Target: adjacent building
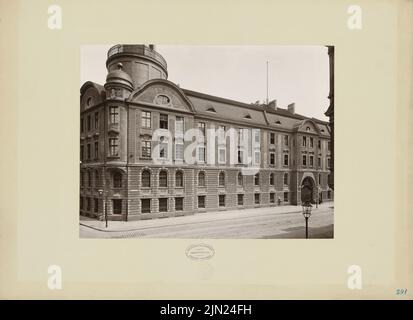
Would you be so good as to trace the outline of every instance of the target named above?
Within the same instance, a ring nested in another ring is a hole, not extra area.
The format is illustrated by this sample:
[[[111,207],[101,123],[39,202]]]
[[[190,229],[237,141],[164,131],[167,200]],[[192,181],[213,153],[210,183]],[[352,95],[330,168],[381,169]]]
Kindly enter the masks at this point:
[[[168,80],[167,62],[151,45],[116,45],[109,50],[106,65],[108,72],[104,86],[88,81],[80,88],[80,214],[102,219],[106,216],[110,220],[144,219],[191,214],[199,212],[285,205],[289,204],[298,205],[303,201],[329,201],[333,199],[333,192],[328,183],[331,163],[331,133],[328,123],[296,113],[294,104],[279,109],[275,100],[265,104],[248,104],[181,88]],[[231,147],[231,136],[240,144]],[[192,130],[195,136],[186,134]],[[210,136],[209,132],[215,132],[216,136]]]

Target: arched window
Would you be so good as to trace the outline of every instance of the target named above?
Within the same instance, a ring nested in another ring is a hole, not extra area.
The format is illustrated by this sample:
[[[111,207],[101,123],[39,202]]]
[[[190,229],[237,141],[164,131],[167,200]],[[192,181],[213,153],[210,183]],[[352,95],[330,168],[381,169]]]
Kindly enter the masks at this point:
[[[178,187],[183,187],[183,172],[181,171],[177,171],[175,175],[175,186]]]
[[[289,181],[288,173],[284,173],[284,180],[283,178],[284,182],[283,180],[284,184],[284,185],[288,185],[288,179]]]
[[[238,183],[239,186],[243,186],[243,176],[241,172],[239,172],[238,175],[237,179]]]
[[[113,173],[113,187],[116,188],[121,188],[122,186],[122,176],[121,172],[117,171]]]
[[[220,172],[219,175],[219,186],[225,186],[225,174],[224,172]]]
[[[205,187],[205,174],[202,170],[200,173],[199,171],[198,178],[198,186],[201,187]]]
[[[167,171],[163,170],[161,172],[160,170],[159,177],[159,187],[167,187],[168,182],[167,179],[168,181],[167,175]]]
[[[150,187],[151,185],[151,175],[149,170],[144,170],[143,169],[141,178],[142,186],[143,187]]]
[[[254,185],[257,186],[259,185],[259,173],[256,173],[254,179]]]
[[[271,173],[270,176],[270,181],[269,181],[271,186],[274,186],[275,184],[275,178],[274,173]]]

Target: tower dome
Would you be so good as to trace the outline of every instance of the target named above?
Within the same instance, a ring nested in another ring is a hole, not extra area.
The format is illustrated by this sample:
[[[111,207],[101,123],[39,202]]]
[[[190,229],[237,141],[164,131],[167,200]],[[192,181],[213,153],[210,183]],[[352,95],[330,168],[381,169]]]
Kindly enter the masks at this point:
[[[142,44],[140,45],[130,45],[118,44],[109,49],[106,64],[107,69],[110,74],[118,69],[118,64],[122,63],[124,72],[130,75],[134,89],[139,87],[148,80],[155,79],[167,79],[168,75],[167,70],[167,64],[164,58],[159,53],[155,51],[155,46],[152,45],[148,46]]]

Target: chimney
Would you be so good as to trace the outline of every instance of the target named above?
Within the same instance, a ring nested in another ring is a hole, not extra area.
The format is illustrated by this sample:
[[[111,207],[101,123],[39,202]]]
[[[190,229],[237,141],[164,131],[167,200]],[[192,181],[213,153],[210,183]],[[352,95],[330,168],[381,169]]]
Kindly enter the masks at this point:
[[[288,105],[287,108],[290,113],[295,114],[295,103],[292,103]]]
[[[269,102],[268,107],[270,110],[277,110],[277,100],[273,100]]]
[[[155,49],[155,45],[153,44],[149,44],[149,46],[150,50],[154,51]]]

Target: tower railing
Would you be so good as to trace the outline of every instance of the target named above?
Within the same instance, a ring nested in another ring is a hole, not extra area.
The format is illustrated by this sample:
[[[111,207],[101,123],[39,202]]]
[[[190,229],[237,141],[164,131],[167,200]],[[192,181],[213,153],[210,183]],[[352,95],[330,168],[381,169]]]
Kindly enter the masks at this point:
[[[157,61],[166,69],[167,69],[167,65],[166,61],[160,54],[155,51],[144,45],[116,45],[109,49],[108,54],[108,58],[116,54],[121,53],[128,53],[141,55],[149,57]]]

